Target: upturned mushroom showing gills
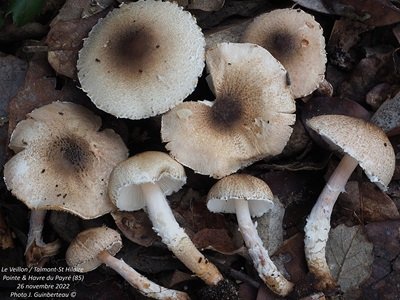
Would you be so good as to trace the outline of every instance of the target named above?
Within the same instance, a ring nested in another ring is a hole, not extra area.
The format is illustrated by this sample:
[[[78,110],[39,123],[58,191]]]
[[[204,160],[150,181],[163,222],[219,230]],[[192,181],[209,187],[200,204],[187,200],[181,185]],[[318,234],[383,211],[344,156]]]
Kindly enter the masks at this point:
[[[240,232],[248,249],[249,254],[253,261],[254,266],[260,277],[273,292],[281,296],[287,296],[292,290],[294,285],[285,278],[279,271],[269,256],[268,252],[259,236],[256,228],[250,216],[255,216],[259,217],[272,208],[274,197],[268,185],[262,180],[250,175],[242,174],[234,174],[223,178],[216,183],[210,190],[207,196],[207,207],[211,212],[220,213],[232,213],[236,214]]]
[[[80,51],[77,66],[79,80],[83,89],[98,108],[120,118],[141,119],[157,115],[165,112],[184,100],[195,88],[204,67],[204,60],[205,42],[204,37],[193,16],[175,3],[165,1],[139,0],[139,1],[121,5],[113,10],[103,19],[94,26]]]
[[[317,281],[316,288],[321,289],[331,289],[336,287],[336,282],[330,272],[325,256],[326,245],[330,229],[330,219],[333,207],[340,193],[344,191],[347,180],[358,165],[363,169],[368,178],[384,191],[393,176],[395,165],[395,155],[391,144],[383,131],[378,127],[366,121],[348,116],[336,115],[321,115],[308,120],[307,125],[323,137],[327,142],[343,151],[344,155],[319,196],[307,220],[305,228],[305,253],[309,269],[316,277]]]
[[[137,272],[122,260],[114,257],[122,247],[122,240],[120,234],[116,231],[107,227],[98,227],[86,230],[78,234],[71,243],[66,253],[66,261],[69,266],[74,268],[76,271],[84,273],[89,272],[97,268],[103,263],[114,270],[124,278],[128,283],[139,291],[143,295],[150,298],[164,300],[186,300],[190,299],[186,293],[165,288],[151,281]]]
[[[92,219],[108,213],[114,209],[107,195],[107,185],[109,176],[114,166],[127,157],[128,151],[121,138],[113,130],[107,129],[100,131],[101,119],[83,106],[67,102],[54,102],[34,110],[27,115],[27,119],[18,123],[11,136],[9,147],[17,153],[4,165],[4,178],[7,188],[20,200],[32,209],[30,231],[28,236],[27,251],[27,264],[36,264],[41,257],[30,257],[41,251],[46,253],[48,249],[42,240],[42,228],[46,210],[59,210],[72,213],[84,219]]]
[[[225,279],[215,266],[201,253],[197,249],[188,236],[177,222],[167,201],[166,196],[178,191],[186,182],[186,176],[183,167],[171,158],[168,154],[160,152],[148,151],[133,156],[117,165],[110,176],[109,189],[110,198],[119,210],[128,211],[133,211],[142,209],[146,210],[155,230],[162,240],[178,259],[184,263],[188,269],[192,271],[208,285],[217,285]]]
[[[281,153],[290,137],[295,119],[295,103],[286,79],[287,72],[283,67],[268,51],[261,47],[253,44],[222,43],[206,52],[206,60],[211,76],[216,98],[214,102],[204,101],[182,103],[163,115],[161,129],[162,140],[167,143],[166,148],[176,160],[198,173],[218,178],[228,175],[263,158]]]
[[[320,24],[316,22],[313,16],[299,9],[278,9],[261,15],[255,18],[249,25],[242,35],[241,41],[244,42],[257,44],[268,50],[285,68],[288,72],[293,93],[295,98],[303,97],[312,93],[324,79],[325,65],[327,61],[325,49],[325,42]]]

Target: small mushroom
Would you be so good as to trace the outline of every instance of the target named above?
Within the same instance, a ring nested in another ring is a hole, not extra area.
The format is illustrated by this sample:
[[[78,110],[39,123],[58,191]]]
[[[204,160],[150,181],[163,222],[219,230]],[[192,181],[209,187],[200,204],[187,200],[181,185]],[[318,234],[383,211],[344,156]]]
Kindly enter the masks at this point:
[[[92,219],[108,213],[114,209],[107,196],[107,188],[108,178],[114,166],[127,157],[127,149],[122,140],[113,130],[107,129],[98,132],[101,125],[101,119],[82,106],[67,102],[54,102],[34,110],[28,114],[27,119],[18,123],[11,136],[9,147],[17,153],[4,165],[4,179],[8,189],[32,210],[30,231],[28,236],[27,251],[27,264],[36,264],[41,257],[36,252],[45,246],[41,236],[46,210],[60,210],[72,213],[84,219]]]
[[[329,179],[317,200],[307,220],[305,228],[305,254],[309,269],[318,279],[316,286],[319,289],[331,289],[336,287],[336,282],[330,272],[325,256],[326,245],[330,229],[330,219],[333,207],[340,193],[344,191],[347,180],[358,165],[363,169],[368,178],[384,191],[393,176],[395,165],[395,154],[390,142],[383,131],[378,127],[361,119],[340,115],[321,115],[307,121],[307,125],[322,136],[327,142],[340,149],[345,153],[341,161]]]
[[[263,243],[250,216],[255,216],[260,217],[270,209],[273,204],[274,197],[268,185],[262,180],[250,175],[242,174],[234,174],[223,178],[216,183],[210,190],[207,196],[207,207],[211,212],[220,213],[232,213],[236,214],[240,232],[248,249],[249,254],[260,277],[273,292],[281,296],[287,296],[292,290],[294,285],[285,278],[279,271],[269,256],[268,251],[263,245]]]
[[[278,9],[261,15],[255,18],[249,25],[243,34],[241,40],[243,42],[258,44],[268,50],[285,68],[288,72],[293,93],[295,98],[303,97],[310,94],[319,87],[320,83],[324,80],[325,66],[327,61],[325,49],[325,42],[320,24],[316,22],[313,16],[299,9]]]
[[[103,263],[114,270],[124,278],[128,283],[139,291],[143,295],[150,298],[164,300],[185,300],[190,299],[186,293],[165,288],[151,281],[147,278],[137,272],[122,260],[114,257],[122,247],[122,240],[120,234],[116,231],[107,227],[98,227],[89,229],[79,233],[71,243],[66,253],[66,260],[67,264],[78,272],[84,273],[89,272],[97,268]]]
[[[161,114],[183,101],[195,88],[204,67],[204,54],[205,42],[204,37],[193,16],[175,3],[151,0],[123,4],[112,11],[94,26],[80,51],[77,66],[79,80],[83,89],[98,108],[121,118],[140,119]]]
[[[287,142],[293,130],[292,126],[295,122],[295,102],[286,81],[286,71],[278,61],[267,51],[261,47],[253,44],[227,43],[222,43],[207,52],[207,65],[210,71],[215,92],[216,98],[214,102],[205,101],[181,103],[162,117],[161,132],[162,138],[172,157],[184,165],[189,167],[198,173],[218,178],[228,175],[243,167],[263,158],[281,153]]]
[[[148,151],[133,156],[117,165],[110,176],[109,189],[110,198],[118,209],[125,211],[133,211],[142,209],[146,210],[155,230],[162,240],[175,255],[180,260],[193,272],[204,281],[207,285],[216,285],[224,279],[216,267],[204,257],[204,255],[198,251],[188,236],[178,224],[168,203],[165,196],[177,191],[185,184],[186,180],[184,168],[167,154],[162,152]]]

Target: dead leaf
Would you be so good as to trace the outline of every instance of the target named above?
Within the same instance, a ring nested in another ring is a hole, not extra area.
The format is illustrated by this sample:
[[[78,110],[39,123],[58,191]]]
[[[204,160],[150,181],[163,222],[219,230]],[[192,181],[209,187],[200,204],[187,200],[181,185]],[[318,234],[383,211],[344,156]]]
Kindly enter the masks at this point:
[[[358,287],[364,280],[368,278],[371,272],[371,268],[373,261],[373,253],[372,255],[373,245],[367,239],[363,231],[361,226],[348,227],[342,224],[331,230],[329,236],[326,249],[326,258],[332,274],[339,284],[343,292],[345,292]]]
[[[304,254],[304,233],[298,233],[283,242],[283,244],[273,256],[275,262],[280,261],[282,262],[277,264],[283,264],[285,269],[289,275],[288,279],[293,282],[296,283],[303,281],[307,273],[308,272]]]
[[[271,8],[271,4],[264,0],[253,0],[241,1],[227,1],[223,7],[219,10],[212,13],[200,11],[195,11],[193,12],[195,16],[200,27],[204,30],[208,29],[222,23],[232,17],[253,17],[261,12],[268,10],[268,8]]]
[[[217,11],[221,9],[224,6],[225,0],[171,0],[171,2],[177,2],[177,4],[186,8],[187,9],[196,9],[209,12],[213,11]]]
[[[367,57],[363,58],[355,67],[347,80],[343,81],[338,91],[340,97],[350,99],[360,103],[364,102],[367,94],[373,87],[382,82],[387,82],[394,81],[393,77],[394,71],[394,65],[392,59],[392,53],[393,49],[376,47],[378,48],[370,48]]]
[[[98,19],[106,15],[107,11],[103,11],[99,13],[84,19],[79,18],[70,20],[60,20],[52,23],[51,28],[46,37],[46,43],[48,46],[48,60],[50,64],[56,72],[70,78],[77,79],[77,74],[76,65],[78,57],[78,53],[83,44],[83,40],[88,34],[92,27],[97,23]]]
[[[204,33],[206,42],[206,48],[209,49],[215,47],[218,43],[227,42],[238,43],[242,34],[247,27],[251,20],[245,19],[246,20],[240,19],[228,25],[226,25],[215,27],[209,30]]]
[[[361,38],[360,35],[361,34],[371,29],[371,28],[363,23],[343,18],[342,19],[335,21],[329,40],[327,44],[327,52],[329,53],[330,63],[343,69],[348,70],[352,69],[356,61],[357,61],[356,54],[351,51],[353,47],[357,45]]]
[[[27,63],[19,58],[9,55],[0,55],[0,165],[3,166],[5,162],[5,155],[7,147],[8,137],[8,127],[5,125],[8,123],[9,115],[9,110],[8,108],[11,98],[15,96],[17,92],[24,82],[25,77],[27,68]]]
[[[389,196],[378,188],[377,188],[375,184],[368,182],[364,182],[360,183],[355,181],[349,181],[346,185],[346,192],[341,194],[340,195],[334,209],[334,218],[337,224],[344,221],[348,224],[353,224],[368,223],[386,220],[389,219],[396,219],[400,218],[399,212],[395,204]]]
[[[398,284],[400,281],[400,271],[398,267],[400,254],[400,220],[391,220],[393,221],[388,221],[372,223],[365,226],[366,231],[368,238],[374,245],[374,262],[372,266],[372,274],[363,285],[363,299],[388,299],[397,300],[400,293],[400,287]]]
[[[243,240],[238,238],[233,238],[230,234],[227,229],[208,229],[206,228],[199,231],[192,236],[192,240],[195,245],[198,249],[207,249],[211,250],[227,255],[242,254],[247,251],[243,245]]]
[[[7,223],[2,212],[2,210],[0,210],[0,249],[3,249],[14,248],[14,243],[11,231],[7,224]]]
[[[382,128],[386,132],[387,132],[397,127],[400,127],[400,92],[391,99],[385,101],[379,108],[371,118],[371,122],[372,122]]]
[[[299,4],[307,8],[324,13],[340,15],[355,20],[359,21],[372,26],[384,26],[399,22],[400,20],[400,9],[393,4],[388,0],[294,0]]]
[[[66,82],[66,84],[62,86],[58,86],[57,80],[52,70],[47,61],[47,58],[42,54],[36,54],[35,57],[30,60],[23,87],[18,92],[16,96],[10,101],[9,108],[9,135],[13,131],[17,123],[25,118],[27,113],[31,112],[34,109],[54,101],[68,101],[76,103],[84,102],[81,99],[87,99],[82,92],[77,89],[71,82]]]
[[[274,254],[283,243],[283,218],[285,213],[285,209],[283,205],[276,196],[274,200],[274,204],[271,209],[262,216],[254,219],[257,229],[258,233],[265,247],[270,255]]]
[[[121,231],[124,236],[133,242],[142,246],[147,247],[151,246],[154,242],[159,239],[157,235],[152,228],[152,224],[147,215],[143,210],[132,212],[122,212],[118,211],[111,213],[111,214],[114,219],[117,226]]]
[[[384,102],[394,96],[394,95],[398,89],[397,87],[389,84],[385,82],[386,83],[381,83],[372,88],[367,94],[366,97],[366,103],[370,105],[373,110],[376,111],[382,104]]]

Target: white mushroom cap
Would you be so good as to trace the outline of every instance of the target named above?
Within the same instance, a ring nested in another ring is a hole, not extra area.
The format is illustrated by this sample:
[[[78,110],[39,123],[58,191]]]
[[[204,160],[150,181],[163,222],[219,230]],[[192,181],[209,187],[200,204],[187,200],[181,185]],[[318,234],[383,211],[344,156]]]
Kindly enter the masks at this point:
[[[92,228],[79,233],[71,243],[66,252],[66,261],[69,266],[76,268],[76,271],[84,273],[95,269],[103,263],[97,257],[102,251],[106,251],[113,256],[117,254],[122,247],[122,240],[120,234],[116,231],[105,226],[103,227]]]
[[[390,182],[394,172],[395,166],[395,154],[392,146],[382,129],[373,124],[360,119],[342,115],[322,115],[313,118],[307,121],[307,125],[321,135],[327,141],[337,146],[343,151],[358,161],[360,165],[370,180],[378,185],[381,189],[385,190],[387,186]]]
[[[320,24],[316,22],[313,16],[298,9],[278,9],[261,15],[255,18],[242,35],[242,42],[255,43],[267,49],[275,58],[279,60],[289,73],[292,90],[295,98],[302,97],[312,93],[324,79],[325,65],[327,61],[325,49],[325,42]]]
[[[207,207],[211,212],[220,213],[236,213],[235,204],[236,199],[248,201],[250,213],[253,217],[255,216],[259,217],[271,209],[274,197],[268,185],[262,180],[254,176],[243,174],[234,174],[223,178],[216,183],[210,190],[207,196]]]
[[[75,214],[85,219],[90,219],[106,214],[114,209],[107,195],[107,185],[109,176],[114,166],[127,157],[128,151],[121,138],[114,131],[109,129],[98,131],[101,125],[101,119],[83,106],[66,102],[55,102],[34,110],[29,114],[27,119],[18,123],[11,137],[9,147],[18,153],[5,164],[4,171],[4,179],[9,190],[20,200],[32,209],[61,210]]]
[[[185,11],[175,3],[149,0],[141,1],[125,4],[119,8],[112,11],[95,25],[86,40],[80,52],[77,66],[78,70],[78,75],[81,85],[98,108],[121,118],[140,119],[149,117],[165,112],[184,100],[194,89],[204,67],[205,39],[195,20],[189,12]]]
[[[141,209],[145,207],[144,197],[140,185],[146,183],[156,183],[165,195],[169,195],[179,190],[186,182],[186,176],[183,166],[171,158],[168,154],[154,151],[148,151],[136,155],[122,162],[115,167],[110,177],[109,186],[109,196],[111,200],[120,210],[133,211]]]
[[[216,96],[215,102],[186,102],[179,105],[162,117],[161,135],[171,155],[181,163],[191,168],[198,173],[220,178],[227,175],[264,157],[276,155],[282,152],[293,130],[291,126],[295,121],[295,104],[290,89],[286,83],[286,71],[282,66],[270,53],[260,46],[248,44],[223,43],[207,52],[207,65],[211,74]]]

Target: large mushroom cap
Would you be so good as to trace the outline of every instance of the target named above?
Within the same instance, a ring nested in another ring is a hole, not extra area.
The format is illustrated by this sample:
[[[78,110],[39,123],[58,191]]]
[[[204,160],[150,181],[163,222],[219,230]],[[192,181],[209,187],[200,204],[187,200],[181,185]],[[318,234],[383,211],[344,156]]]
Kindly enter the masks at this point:
[[[320,24],[316,22],[313,16],[298,9],[279,9],[257,16],[244,32],[241,40],[245,42],[257,44],[267,49],[275,58],[279,60],[289,73],[293,93],[296,98],[305,96],[313,92],[324,79],[325,65],[327,61],[325,49],[325,42]]]
[[[307,125],[318,133],[329,142],[339,147],[344,152],[357,160],[370,180],[378,185],[382,189],[386,189],[393,175],[395,167],[395,154],[390,142],[384,132],[378,127],[373,124],[360,119],[342,115],[322,115],[313,118],[307,121]]]
[[[236,199],[248,201],[250,214],[257,217],[261,216],[269,210],[272,206],[274,197],[269,187],[265,182],[258,178],[250,175],[242,174],[234,174],[223,178],[216,183],[210,190],[207,196],[207,207],[211,212],[228,213],[236,213],[235,202]]]
[[[184,102],[173,109],[162,117],[161,135],[171,155],[181,163],[191,168],[199,173],[219,178],[232,173],[239,169],[267,156],[272,156],[281,153],[292,132],[292,126],[295,121],[295,106],[292,94],[286,82],[286,71],[282,66],[268,51],[261,47],[253,44],[222,43],[207,52],[207,64],[211,75],[216,97],[215,102]]]
[[[76,271],[84,273],[95,269],[103,263],[96,257],[102,252],[106,251],[113,256],[117,254],[122,247],[122,240],[120,234],[116,231],[105,226],[103,227],[92,228],[79,233],[71,243],[66,252],[66,262],[70,267],[74,267]]]
[[[109,195],[112,202],[121,210],[132,211],[142,209],[145,205],[143,193],[140,187],[141,184],[150,183],[157,183],[165,195],[169,195],[179,190],[186,182],[186,176],[183,166],[171,158],[168,154],[155,151],[147,151],[133,156],[117,165],[110,176],[109,189]]]
[[[189,12],[184,11],[174,3],[150,0],[124,4],[111,12],[93,27],[80,52],[77,66],[79,80],[83,88],[97,107],[118,117],[134,119],[142,119],[165,112],[184,100],[194,89],[204,67],[204,50],[205,44],[204,37],[195,20]]]
[[[127,157],[128,151],[121,138],[112,130],[98,131],[101,125],[101,119],[82,106],[66,102],[55,102],[37,109],[28,114],[28,118],[18,123],[12,134],[9,147],[18,153],[5,164],[4,171],[4,179],[9,190],[19,199],[32,209],[61,210],[67,211],[86,219],[98,217],[112,211],[113,207],[107,196],[107,185],[109,176],[114,166]]]

